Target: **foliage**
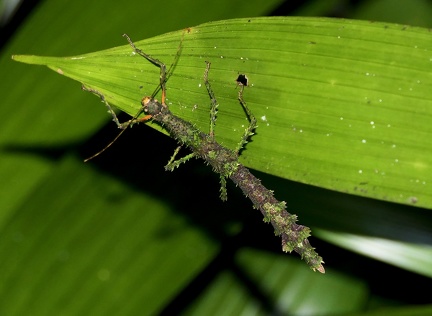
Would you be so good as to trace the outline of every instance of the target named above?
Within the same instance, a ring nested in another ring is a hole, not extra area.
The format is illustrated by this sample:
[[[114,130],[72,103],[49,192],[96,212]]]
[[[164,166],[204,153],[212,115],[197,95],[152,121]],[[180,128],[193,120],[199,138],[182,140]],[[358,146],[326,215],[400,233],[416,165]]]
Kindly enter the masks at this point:
[[[278,243],[236,188],[228,188],[229,202],[218,202],[218,180],[200,163],[186,165],[172,173],[163,172],[163,167],[175,146],[169,139],[149,129],[138,126],[127,132],[108,152],[88,165],[81,162],[106,144],[116,132],[113,123],[101,130],[105,117],[102,105],[94,98],[79,91],[79,85],[42,69],[11,62],[10,55],[19,53],[58,56],[74,56],[119,45],[120,55],[139,64],[144,71],[131,78],[125,104],[139,107],[138,99],[158,85],[157,69],[133,56],[120,35],[127,32],[133,39],[156,37],[141,43],[156,57],[168,63],[175,54],[182,32],[166,33],[212,20],[254,16],[268,12],[277,2],[245,2],[209,3],[204,11],[192,2],[182,2],[182,10],[175,4],[147,3],[146,12],[132,9],[140,2],[121,3],[110,1],[103,5],[76,1],[67,5],[47,0],[38,7],[3,51],[0,62],[9,79],[1,84],[4,111],[10,113],[2,125],[0,177],[4,179],[1,193],[1,298],[0,313],[9,315],[36,314],[151,314],[181,310],[190,314],[218,314],[261,313],[328,314],[358,312],[382,306],[428,303],[426,295],[415,289],[429,280],[345,251],[315,239],[314,243],[325,259],[328,273],[324,277],[309,271],[297,258],[280,254]],[[241,133],[241,110],[235,100],[234,79],[239,71],[249,74],[253,85],[244,96],[255,113],[268,119],[269,127],[262,121],[256,135],[243,153],[244,163],[266,173],[255,173],[313,229],[314,235],[425,276],[431,276],[430,251],[430,217],[427,209],[352,196],[272,177],[268,173],[333,189],[404,203],[430,208],[427,192],[418,191],[430,165],[426,140],[430,132],[425,126],[430,119],[430,93],[428,88],[430,61],[427,30],[390,24],[298,18],[296,28],[291,24],[288,72],[277,53],[287,48],[266,45],[256,46],[249,56],[273,66],[269,69],[233,67],[235,59],[214,57],[241,55],[237,49],[264,39],[250,35],[245,42],[230,40],[231,32],[222,32],[223,22],[191,27],[202,31],[186,34],[180,60],[168,84],[169,99],[179,115],[203,129],[208,128],[208,97],[198,87],[204,68],[204,57],[212,57],[211,80],[221,105],[216,129],[217,137],[228,146],[239,139],[231,124]],[[385,182],[380,171],[392,168],[363,150],[371,149],[378,157],[387,157],[380,149],[380,141],[387,136],[386,122],[368,116],[366,109],[374,107],[380,111],[379,117],[393,120],[395,143],[403,171],[387,174],[389,178],[404,173],[412,192],[400,197],[383,194],[400,185],[398,181]],[[378,172],[353,176],[349,182],[327,185],[340,172],[338,164],[320,166],[320,162],[345,161],[346,154],[351,157],[353,168],[362,162],[374,171],[372,162],[380,162]],[[342,123],[357,123],[360,127],[350,134],[342,129],[330,136],[310,137],[324,131],[326,117],[343,118]],[[324,150],[334,145],[330,138],[347,139],[363,132],[370,133],[352,146],[340,147],[336,157]],[[287,146],[293,166],[278,158]],[[335,112],[347,109],[342,104],[351,104],[352,118]],[[214,45],[215,38],[225,35],[232,50],[223,47],[223,39]],[[305,170],[330,176],[309,177],[295,170]],[[117,72],[126,75],[138,66],[131,64]],[[276,80],[270,74],[279,68],[285,74]],[[284,111],[276,105],[288,99],[289,111]],[[387,282],[390,278],[406,285],[402,289]],[[384,294],[373,285],[387,283]],[[431,311],[423,307],[416,309],[420,315]],[[285,137],[285,146],[278,146],[279,136]],[[113,61],[99,71],[115,68]],[[402,297],[415,293],[416,301]],[[96,138],[98,129],[107,139]],[[364,190],[372,180],[377,184]],[[316,125],[306,122],[312,116]],[[358,180],[366,174],[368,181]],[[305,38],[315,33],[316,39]],[[239,21],[229,25],[240,27]],[[366,92],[369,99],[360,99]]]

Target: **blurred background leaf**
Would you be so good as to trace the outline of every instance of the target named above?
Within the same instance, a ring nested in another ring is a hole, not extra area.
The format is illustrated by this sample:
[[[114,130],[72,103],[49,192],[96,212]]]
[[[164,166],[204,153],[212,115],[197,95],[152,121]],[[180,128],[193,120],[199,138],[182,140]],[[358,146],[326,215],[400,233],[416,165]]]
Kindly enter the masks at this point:
[[[218,315],[286,313],[307,315],[363,312],[386,315],[391,306],[392,313],[402,315],[408,309],[415,315],[428,315],[430,309],[416,305],[432,303],[426,289],[430,284],[428,261],[410,254],[411,260],[400,263],[390,260],[391,265],[361,256],[333,245],[352,236],[399,242],[414,246],[409,250],[431,245],[431,220],[427,210],[347,195],[284,180],[260,173],[256,174],[300,215],[304,224],[312,226],[316,235],[334,244],[314,238],[313,243],[326,260],[327,275],[322,276],[311,272],[297,257],[281,254],[279,242],[272,234],[271,226],[262,224],[260,216],[234,187],[229,188],[229,202],[223,203],[218,200],[218,178],[199,161],[188,164],[173,173],[164,172],[163,167],[176,145],[173,141],[145,126],[134,127],[99,159],[85,165],[82,161],[110,141],[118,131],[97,99],[79,91],[80,86],[45,69],[11,62],[11,54],[30,54],[54,56],[76,55],[125,44],[121,34],[127,33],[133,38],[142,39],[214,20],[265,15],[339,16],[429,27],[432,11],[430,1],[363,1],[308,1],[288,2],[234,1],[201,3],[197,1],[145,3],[133,1],[95,3],[78,1],[63,3],[46,0],[19,10],[10,24],[2,29],[1,69],[4,75],[0,87],[3,113],[7,114],[1,127],[0,177],[3,181],[0,192],[0,272],[0,314],[9,315],[102,315],[171,314],[178,313]],[[365,240],[353,249],[372,256],[375,248]],[[383,251],[393,251],[389,242]]]

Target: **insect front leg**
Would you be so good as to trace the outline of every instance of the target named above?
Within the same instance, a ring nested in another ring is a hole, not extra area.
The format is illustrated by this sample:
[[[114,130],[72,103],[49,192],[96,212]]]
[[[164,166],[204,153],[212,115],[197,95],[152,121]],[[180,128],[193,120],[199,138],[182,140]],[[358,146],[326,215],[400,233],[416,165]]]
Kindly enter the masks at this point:
[[[84,160],[84,162],[86,162],[98,156],[102,153],[108,148],[122,135],[126,128],[130,125],[133,120],[130,120],[124,123],[120,123],[117,117],[117,116],[112,108],[106,100],[105,96],[99,91],[95,89],[91,88],[89,88],[83,85],[82,90],[93,93],[94,94],[100,97],[102,101],[107,106],[108,110],[108,111],[112,116],[114,121],[120,129],[122,129],[120,133],[107,145],[101,150],[92,156]],[[148,115],[144,117],[139,119],[134,119],[137,120],[142,121],[151,118],[151,117],[152,116]],[[138,112],[137,116],[140,114]]]
[[[115,112],[110,105],[106,100],[104,95],[100,92],[97,90],[82,85],[82,90],[85,91],[90,92],[100,97],[101,101],[106,105],[108,109],[108,113],[112,114],[113,120],[119,128],[123,129],[122,123],[120,123]]]
[[[166,65],[162,62],[157,59],[152,57],[141,50],[135,46],[135,45],[127,34],[123,34],[123,35],[127,40],[135,52],[136,53],[143,57],[153,64],[159,67],[160,69],[160,87],[162,90],[162,104],[165,104],[166,92],[166,90],[165,85],[167,80],[167,76]]]
[[[82,90],[93,93],[94,94],[100,97],[100,98],[108,108],[108,112],[112,115],[113,119],[113,120],[120,129],[125,129],[131,125],[135,123],[145,122],[151,118],[151,115],[146,115],[143,117],[139,118],[135,118],[122,123],[120,122],[119,121],[117,116],[115,112],[110,105],[106,100],[104,95],[99,91],[95,89],[89,88],[83,85]],[[141,113],[143,112],[139,112],[137,116]]]
[[[175,64],[180,56],[181,49],[184,36],[184,31],[179,45],[177,51],[174,62],[173,62],[168,70],[167,69],[165,64],[159,60],[143,52],[142,50],[138,49],[127,34],[122,34],[127,40],[135,52],[146,59],[153,64],[160,68],[160,84],[158,88],[152,95],[153,98],[160,89],[162,90],[162,94],[161,103],[165,106],[166,94],[166,83],[170,74],[171,74]]]

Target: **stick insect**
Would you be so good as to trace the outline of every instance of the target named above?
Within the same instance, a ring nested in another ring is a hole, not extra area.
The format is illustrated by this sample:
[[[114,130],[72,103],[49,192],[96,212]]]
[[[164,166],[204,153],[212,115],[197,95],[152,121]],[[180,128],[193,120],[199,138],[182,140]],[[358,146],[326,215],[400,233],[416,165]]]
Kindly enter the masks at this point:
[[[165,104],[167,75],[172,67],[167,71],[165,64],[145,53],[134,45],[131,39],[125,34],[127,40],[135,53],[143,57],[156,66],[160,68],[160,83],[152,96],[144,96],[141,101],[142,109],[135,117],[124,123],[119,122],[114,112],[101,93],[95,90],[83,87],[83,89],[98,95],[107,105],[114,120],[123,131],[131,124],[152,120],[164,127],[179,144],[164,170],[172,171],[183,163],[194,157],[204,159],[220,177],[221,186],[220,195],[222,200],[227,200],[226,179],[230,178],[252,202],[254,207],[260,210],[266,222],[271,223],[277,236],[281,236],[283,252],[297,252],[312,270],[324,273],[323,260],[315,251],[308,241],[310,234],[310,228],[296,223],[297,216],[287,212],[285,202],[278,201],[274,196],[272,191],[264,187],[259,179],[254,176],[248,169],[239,162],[239,153],[254,133],[257,120],[247,105],[243,97],[244,89],[248,82],[245,74],[242,78],[238,94],[238,100],[244,111],[249,121],[249,125],[245,130],[237,146],[234,150],[224,147],[216,141],[214,132],[218,105],[216,97],[209,81],[209,75],[211,64],[207,60],[203,78],[210,100],[210,124],[209,133],[205,133],[190,123],[174,115]],[[175,159],[182,145],[186,147],[192,152],[181,158]],[[155,99],[155,93],[162,90],[161,102]],[[104,150],[89,158],[90,159],[100,154]],[[144,112],[144,117],[137,118]]]

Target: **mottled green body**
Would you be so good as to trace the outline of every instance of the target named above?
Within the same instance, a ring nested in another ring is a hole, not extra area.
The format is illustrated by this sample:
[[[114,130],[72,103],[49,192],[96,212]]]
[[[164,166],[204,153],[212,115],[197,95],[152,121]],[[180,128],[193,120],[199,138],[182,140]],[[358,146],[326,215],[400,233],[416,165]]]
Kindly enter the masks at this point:
[[[297,216],[289,214],[286,210],[286,203],[277,201],[272,192],[263,186],[260,180],[250,173],[248,169],[238,162],[238,153],[218,144],[212,135],[204,133],[188,122],[172,114],[168,107],[151,98],[145,98],[143,102],[144,112],[149,115],[156,121],[161,124],[180,145],[184,145],[191,150],[192,154],[178,160],[174,160],[175,154],[166,167],[167,170],[172,170],[193,156],[201,158],[213,167],[214,171],[220,174],[222,184],[221,195],[222,199],[226,199],[225,179],[230,178],[253,203],[254,207],[260,210],[264,217],[264,221],[272,223],[276,235],[281,236],[283,251],[288,252],[294,251],[300,254],[301,256],[313,270],[318,270],[321,274],[325,272],[322,259],[315,251],[307,239],[311,235],[308,227],[296,224]]]

